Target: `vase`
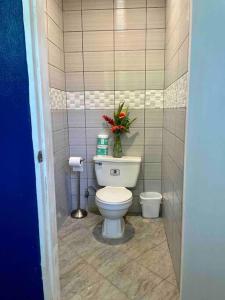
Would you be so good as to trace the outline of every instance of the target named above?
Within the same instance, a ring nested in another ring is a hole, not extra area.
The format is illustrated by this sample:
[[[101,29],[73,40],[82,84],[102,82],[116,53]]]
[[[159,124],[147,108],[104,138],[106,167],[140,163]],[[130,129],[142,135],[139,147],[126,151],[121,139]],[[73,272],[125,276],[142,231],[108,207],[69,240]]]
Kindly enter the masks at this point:
[[[114,134],[114,142],[113,153],[113,157],[120,158],[122,157],[122,150],[121,139],[121,135],[119,134]]]

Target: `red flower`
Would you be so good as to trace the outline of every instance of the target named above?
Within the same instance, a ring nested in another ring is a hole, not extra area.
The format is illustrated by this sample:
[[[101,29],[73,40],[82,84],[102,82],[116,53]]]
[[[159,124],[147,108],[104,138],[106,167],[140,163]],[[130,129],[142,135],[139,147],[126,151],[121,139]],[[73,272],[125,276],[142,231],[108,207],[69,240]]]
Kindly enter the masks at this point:
[[[121,125],[117,126],[120,128],[118,129],[122,131],[125,130],[125,127]]]
[[[115,124],[114,120],[106,115],[101,116],[103,117],[103,119],[111,125],[114,126]]]
[[[120,119],[124,119],[122,118],[126,117],[126,113],[124,112],[120,112],[119,117]]]
[[[117,126],[112,126],[111,130],[113,133],[118,130],[119,130],[119,126],[115,125]]]
[[[121,125],[114,125],[116,126],[112,126],[111,130],[114,134],[116,131],[124,131],[125,129],[125,127]]]

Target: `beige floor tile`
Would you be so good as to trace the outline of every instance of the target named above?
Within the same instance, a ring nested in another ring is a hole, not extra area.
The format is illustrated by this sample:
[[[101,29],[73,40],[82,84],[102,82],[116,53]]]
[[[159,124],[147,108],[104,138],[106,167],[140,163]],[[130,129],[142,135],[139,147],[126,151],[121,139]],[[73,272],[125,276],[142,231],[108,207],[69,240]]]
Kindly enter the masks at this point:
[[[162,278],[164,279],[168,277],[173,271],[172,263],[167,244],[165,241],[164,243],[154,248],[149,250],[143,254],[140,258],[137,259],[137,262],[148,268],[151,271],[158,275]]]
[[[179,300],[179,294],[177,288],[173,285],[169,283],[166,280],[162,282],[157,286],[155,287],[149,296],[149,298],[143,298],[143,300],[145,299],[148,300]]]
[[[107,276],[111,273],[117,270],[121,267],[128,263],[130,259],[125,253],[117,249],[113,246],[110,246],[104,245],[104,248],[97,251],[88,257],[87,258],[87,262],[97,269],[98,272],[105,276]]]
[[[87,288],[102,279],[102,276],[99,275],[95,269],[86,263],[83,259],[79,259],[75,258],[75,259],[71,261],[71,263],[66,265],[65,267],[60,270],[60,278],[63,295],[69,294],[73,293],[74,294]]]
[[[102,216],[91,213],[89,213],[87,217],[81,220],[76,220],[69,217],[64,224],[59,234],[59,248],[60,276],[62,291],[62,300],[87,300],[91,299],[98,300],[126,300],[130,299],[143,300],[179,300],[175,277],[168,248],[162,219],[157,219],[153,220],[144,219],[140,216],[127,216],[125,220],[134,226],[135,233],[133,238],[124,244],[116,245],[106,245],[96,240],[93,235],[93,230],[97,224],[102,221]]]
[[[177,283],[175,273],[174,271],[169,275],[170,276],[165,279],[172,284],[177,287]]]
[[[162,280],[160,277],[154,274],[144,267],[135,262],[131,262],[131,263],[118,269],[118,270],[109,275],[107,278],[115,285],[127,295],[129,299],[134,299],[139,300],[144,298],[151,294],[152,289],[158,285]]]
[[[161,219],[157,219],[157,221],[147,220],[149,219],[144,219],[140,217],[130,217],[126,219],[128,220],[127,221],[133,225],[135,229],[135,237],[138,239],[144,239],[148,242],[150,243],[150,242],[156,245],[158,245],[167,239],[166,238],[166,237],[163,223],[162,223]]]
[[[91,286],[87,289],[83,291],[79,292],[69,300],[118,300],[128,300],[127,296],[122,292],[105,279],[103,279]]]

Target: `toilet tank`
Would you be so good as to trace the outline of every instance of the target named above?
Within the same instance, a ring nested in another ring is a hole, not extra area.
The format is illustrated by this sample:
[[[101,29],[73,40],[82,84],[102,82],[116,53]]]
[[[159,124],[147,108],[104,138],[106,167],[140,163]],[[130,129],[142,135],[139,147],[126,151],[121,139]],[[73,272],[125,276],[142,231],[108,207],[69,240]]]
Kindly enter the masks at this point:
[[[115,158],[111,156],[94,156],[95,170],[97,181],[100,186],[115,186],[126,187],[130,188],[135,187],[138,177],[140,169],[141,161],[141,157],[125,156],[119,158]]]

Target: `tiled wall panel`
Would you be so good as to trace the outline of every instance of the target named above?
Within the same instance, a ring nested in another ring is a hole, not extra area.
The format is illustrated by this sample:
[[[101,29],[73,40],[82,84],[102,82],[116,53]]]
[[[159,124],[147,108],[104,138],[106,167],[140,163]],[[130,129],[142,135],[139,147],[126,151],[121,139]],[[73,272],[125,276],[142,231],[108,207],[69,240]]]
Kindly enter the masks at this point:
[[[56,201],[57,223],[59,229],[68,215],[71,206],[69,202],[70,180],[70,173],[68,167],[69,145],[68,133],[67,112],[66,108],[67,100],[67,96],[65,90],[66,87],[65,82],[65,64],[64,55],[63,32],[63,25],[62,6],[60,5],[60,1],[52,0],[47,0],[46,15],[46,33],[48,48],[49,79],[49,98],[52,118],[54,161],[56,191]],[[67,57],[66,68],[68,71],[68,59]],[[76,62],[78,65],[78,58]],[[72,64],[71,68],[74,68]]]
[[[185,140],[185,125],[187,97],[187,83],[188,61],[188,41],[189,19],[189,0],[175,0],[177,1],[167,0],[166,33],[165,64],[165,85],[163,135],[162,179],[163,205],[163,214],[165,223],[165,227],[169,244],[171,254],[174,265],[177,281],[179,284],[180,278],[181,245],[182,213],[183,189],[184,146]]]
[[[152,190],[161,191],[161,166],[162,144],[164,81],[165,12],[165,1],[130,0],[126,1],[114,0],[100,0],[96,1],[86,0],[64,0],[63,4],[64,12],[64,39],[66,84],[69,133],[70,155],[81,155],[86,159],[84,172],[81,177],[81,193],[82,205],[86,206],[84,191],[88,185],[96,185],[93,161],[96,149],[96,135],[104,130],[108,132],[102,118],[103,114],[113,115],[114,110],[122,100],[129,105],[131,116],[138,117],[128,135],[122,137],[124,155],[139,155],[143,158],[142,167],[137,186],[134,190],[134,201],[130,210],[134,212],[140,212],[139,193],[145,190]],[[73,173],[71,177],[73,206],[76,206],[77,192],[77,178]],[[90,190],[91,195],[88,200],[88,207],[94,207],[94,191]],[[111,136],[110,143],[110,152],[111,154],[113,141]]]

